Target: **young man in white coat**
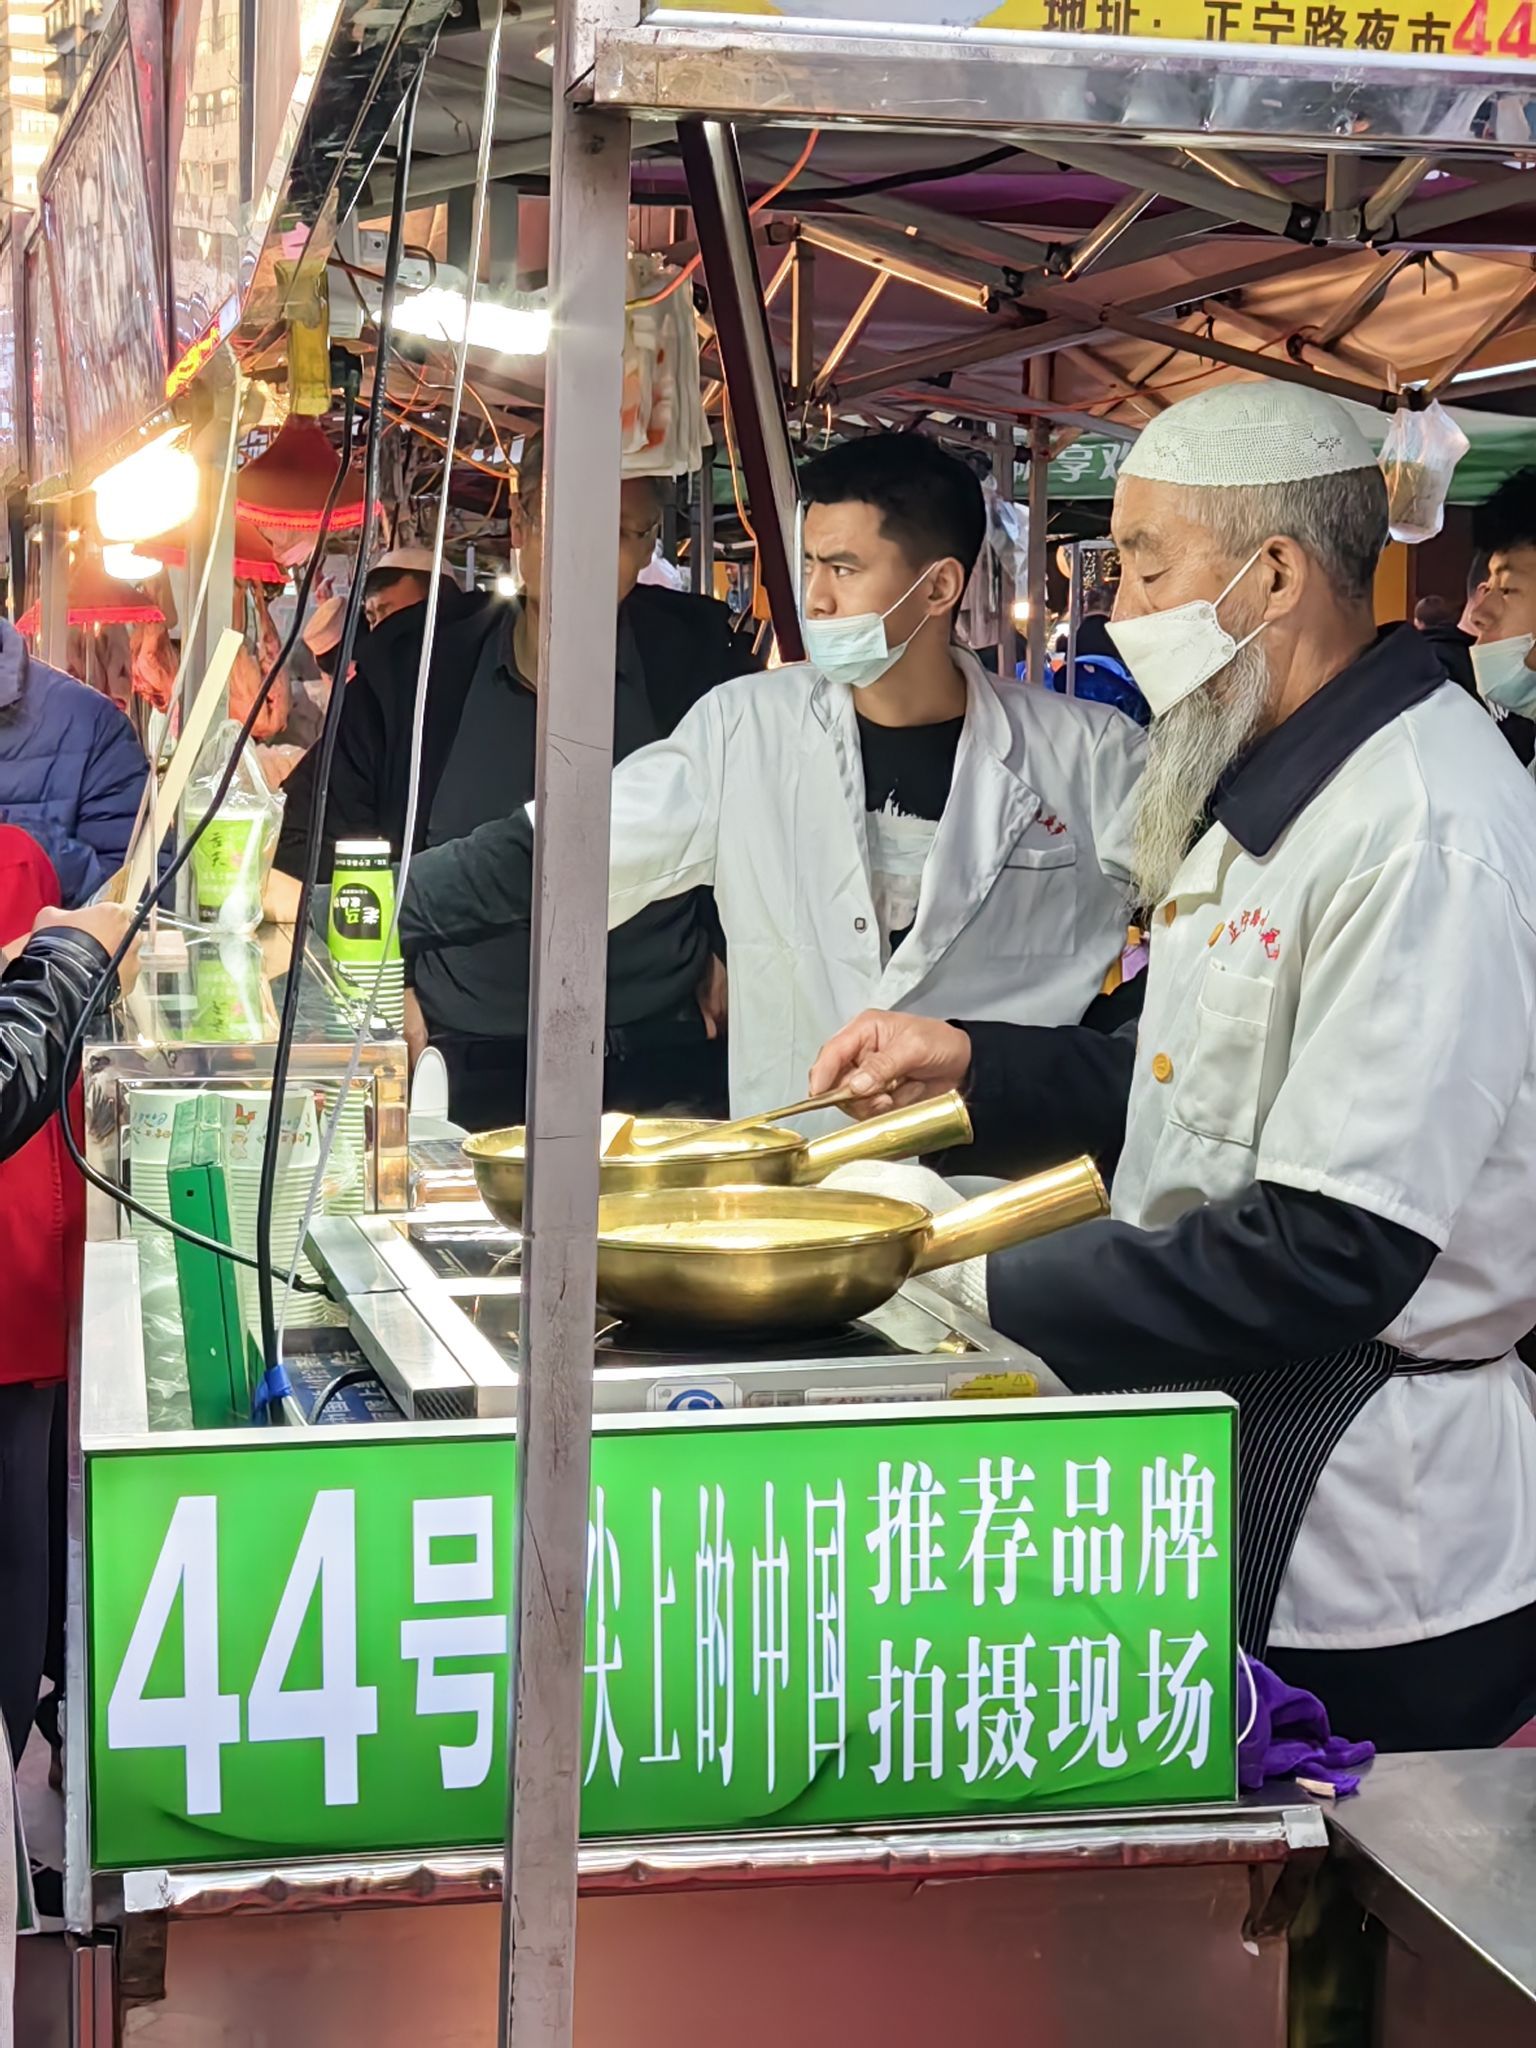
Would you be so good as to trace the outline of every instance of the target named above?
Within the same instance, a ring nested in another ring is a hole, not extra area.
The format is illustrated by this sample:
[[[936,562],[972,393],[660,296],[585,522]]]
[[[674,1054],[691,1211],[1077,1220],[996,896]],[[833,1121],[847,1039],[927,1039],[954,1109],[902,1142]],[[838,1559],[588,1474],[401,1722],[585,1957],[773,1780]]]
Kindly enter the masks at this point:
[[[926,439],[887,434],[839,446],[806,466],[803,615],[808,661],[717,687],[670,735],[619,763],[613,777],[610,923],[693,887],[713,887],[729,951],[731,1107],[740,1114],[796,1098],[815,1050],[838,1025],[865,1005],[1038,1024],[1078,1022],[1124,946],[1130,865],[1129,801],[1140,771],[1144,737],[1120,712],[993,680],[952,637],[952,623],[984,540],[985,504],[973,473]],[[487,937],[528,919],[533,828],[523,811],[416,857],[402,910],[401,935],[408,952]]]

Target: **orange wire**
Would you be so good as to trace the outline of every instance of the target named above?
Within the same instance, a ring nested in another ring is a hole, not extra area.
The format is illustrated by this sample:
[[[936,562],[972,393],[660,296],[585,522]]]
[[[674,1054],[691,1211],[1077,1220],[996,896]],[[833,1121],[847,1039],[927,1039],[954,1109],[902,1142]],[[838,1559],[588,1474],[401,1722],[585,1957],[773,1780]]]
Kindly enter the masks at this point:
[[[757,216],[789,187],[803,172],[820,137],[820,129],[812,129],[797,162],[779,181],[748,207],[749,218]],[[650,297],[627,302],[626,311],[638,310],[661,303],[672,296],[698,269],[702,260],[701,252],[690,259],[686,266],[658,293]]]
[[[722,405],[722,418],[725,434],[733,495],[739,519],[754,549],[758,548],[757,536],[747,514],[738,478],[737,461],[731,426],[731,409],[727,398]],[[705,470],[706,477],[710,475],[710,470]]]

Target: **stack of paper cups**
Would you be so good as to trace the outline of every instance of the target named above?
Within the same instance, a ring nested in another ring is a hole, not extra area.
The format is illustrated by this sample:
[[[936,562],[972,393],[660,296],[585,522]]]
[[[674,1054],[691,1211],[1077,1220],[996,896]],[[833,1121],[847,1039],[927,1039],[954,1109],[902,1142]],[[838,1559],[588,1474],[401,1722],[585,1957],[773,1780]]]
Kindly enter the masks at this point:
[[[129,1194],[160,1218],[170,1213],[168,1170],[176,1107],[188,1098],[186,1088],[139,1086],[129,1089],[127,1162]],[[132,1213],[132,1227],[135,1235],[163,1235],[158,1225]]]
[[[319,1135],[314,1098],[303,1090],[291,1089],[285,1094],[278,1138],[279,1152],[272,1213],[271,1262],[280,1283],[293,1265],[312,1179],[319,1162]],[[249,1258],[257,1257],[257,1226],[262,1160],[268,1138],[270,1097],[260,1092],[220,1091],[225,1107],[223,1154],[233,1247]],[[289,1328],[336,1320],[336,1311],[324,1295],[294,1292],[279,1319]],[[238,1273],[242,1315],[252,1335],[260,1335],[258,1274],[244,1265]],[[312,1281],[318,1278],[308,1258],[298,1259],[297,1276]]]

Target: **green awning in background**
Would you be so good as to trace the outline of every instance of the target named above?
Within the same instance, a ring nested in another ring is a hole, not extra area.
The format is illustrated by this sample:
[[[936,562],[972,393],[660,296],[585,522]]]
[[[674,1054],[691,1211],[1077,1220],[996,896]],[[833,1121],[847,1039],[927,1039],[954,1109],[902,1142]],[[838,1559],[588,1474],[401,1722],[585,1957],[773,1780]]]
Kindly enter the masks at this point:
[[[1454,504],[1480,503],[1513,471],[1536,462],[1536,420],[1452,408],[1452,413],[1472,444],[1456,471],[1448,501]],[[1050,466],[1050,495],[1053,502],[1111,499],[1119,466],[1132,443],[1086,432],[1061,452]],[[1378,448],[1387,424],[1385,416],[1359,406],[1360,425]],[[1027,474],[1021,465],[1017,485],[1021,499],[1027,492]]]

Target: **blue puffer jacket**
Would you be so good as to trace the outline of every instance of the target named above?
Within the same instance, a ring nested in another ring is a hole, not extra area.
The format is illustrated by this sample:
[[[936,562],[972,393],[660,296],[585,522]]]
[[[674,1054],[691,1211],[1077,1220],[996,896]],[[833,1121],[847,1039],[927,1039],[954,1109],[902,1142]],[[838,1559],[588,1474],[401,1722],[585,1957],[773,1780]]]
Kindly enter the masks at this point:
[[[32,656],[16,627],[0,617],[0,820],[22,828],[46,851],[57,874],[66,908],[85,904],[124,863],[148,773],[146,757],[127,717],[108,698]]]

